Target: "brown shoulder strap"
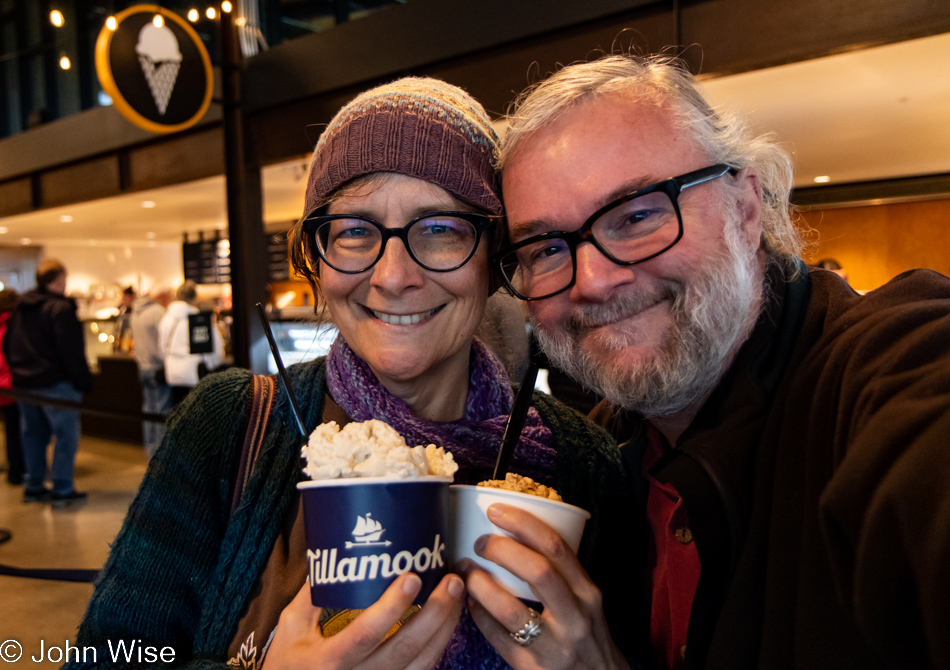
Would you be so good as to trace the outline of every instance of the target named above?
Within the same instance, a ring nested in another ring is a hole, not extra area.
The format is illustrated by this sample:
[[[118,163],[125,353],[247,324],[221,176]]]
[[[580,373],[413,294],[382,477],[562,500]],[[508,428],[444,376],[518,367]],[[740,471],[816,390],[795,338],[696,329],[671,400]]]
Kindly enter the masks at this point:
[[[237,509],[246,486],[253,471],[258,455],[260,451],[274,400],[276,383],[274,376],[254,375],[252,379],[252,386],[251,401],[248,425],[242,447],[242,452],[234,488],[231,506],[231,515]]]

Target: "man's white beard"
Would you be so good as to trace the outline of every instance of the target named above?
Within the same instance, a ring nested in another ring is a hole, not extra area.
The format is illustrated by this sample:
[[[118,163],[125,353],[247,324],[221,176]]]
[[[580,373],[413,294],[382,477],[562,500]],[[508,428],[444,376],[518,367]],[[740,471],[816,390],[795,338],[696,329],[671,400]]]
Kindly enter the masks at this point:
[[[582,384],[617,405],[648,417],[671,416],[705,399],[720,377],[726,363],[752,331],[762,303],[763,286],[755,251],[741,240],[737,222],[730,221],[725,225],[724,244],[698,276],[687,282],[645,293],[621,295],[608,304],[578,306],[565,326],[549,333],[537,327],[539,342],[552,363]],[[617,331],[617,326],[592,330],[597,324],[611,323],[637,313],[663,299],[672,300],[671,314],[673,323],[655,352],[629,367],[622,363],[622,350],[637,343],[638,333],[632,327],[629,332]],[[618,359],[609,360],[611,350],[618,353]],[[592,355],[592,349],[601,355]]]

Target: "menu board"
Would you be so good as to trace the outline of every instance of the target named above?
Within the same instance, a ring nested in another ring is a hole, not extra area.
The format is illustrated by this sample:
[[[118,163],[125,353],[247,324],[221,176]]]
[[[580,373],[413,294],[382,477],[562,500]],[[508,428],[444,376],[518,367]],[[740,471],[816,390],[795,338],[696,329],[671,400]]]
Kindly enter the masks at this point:
[[[231,283],[230,242],[225,237],[208,240],[200,240],[196,242],[184,242],[182,247],[184,274],[186,280],[192,280],[199,284],[214,284]],[[263,241],[266,252],[268,275],[268,281],[287,281],[289,277],[288,253],[286,237],[286,233],[264,235]]]
[[[228,239],[222,238],[208,240],[200,240],[196,242],[183,242],[183,263],[185,279],[194,281],[199,284],[213,284],[230,283],[231,278],[230,261],[230,244]]]
[[[266,244],[268,263],[268,282],[288,281],[290,277],[288,257],[288,253],[287,234],[283,232],[276,234],[266,236]]]

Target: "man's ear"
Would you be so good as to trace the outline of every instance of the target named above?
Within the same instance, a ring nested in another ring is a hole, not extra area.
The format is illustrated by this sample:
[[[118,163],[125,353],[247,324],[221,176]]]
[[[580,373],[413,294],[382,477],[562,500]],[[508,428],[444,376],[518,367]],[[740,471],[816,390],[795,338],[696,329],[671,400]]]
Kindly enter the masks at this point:
[[[763,197],[761,184],[753,167],[747,167],[742,169],[736,177],[739,188],[739,197],[736,204],[740,227],[750,248],[757,249],[762,246],[763,228],[762,218],[763,212]]]

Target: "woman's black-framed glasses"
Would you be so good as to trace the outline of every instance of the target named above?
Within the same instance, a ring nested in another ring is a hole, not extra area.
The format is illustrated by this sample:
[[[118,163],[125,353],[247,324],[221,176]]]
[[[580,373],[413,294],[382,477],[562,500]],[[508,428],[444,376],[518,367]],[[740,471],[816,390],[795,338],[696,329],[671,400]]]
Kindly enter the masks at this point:
[[[739,172],[736,168],[723,164],[718,164],[655,183],[622,197],[595,211],[580,228],[572,232],[554,231],[530,237],[513,244],[493,255],[491,260],[500,270],[507,287],[515,296],[528,301],[549,298],[571,288],[576,280],[576,251],[579,244],[589,242],[611,261],[620,265],[632,265],[652,259],[673,247],[683,237],[683,223],[678,201],[680,193],[687,188]]]
[[[429,213],[414,219],[401,228],[388,228],[369,217],[344,214],[317,216],[305,220],[303,225],[307,238],[322,261],[338,272],[349,274],[365,272],[374,266],[383,255],[387,242],[394,237],[401,239],[412,259],[425,269],[437,272],[449,272],[462,267],[474,254],[483,233],[493,222],[492,217],[470,212],[446,211]]]

